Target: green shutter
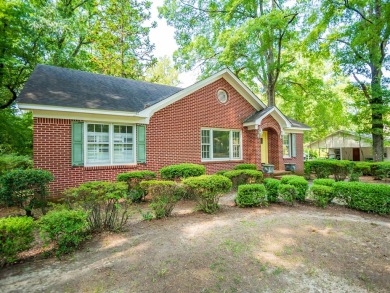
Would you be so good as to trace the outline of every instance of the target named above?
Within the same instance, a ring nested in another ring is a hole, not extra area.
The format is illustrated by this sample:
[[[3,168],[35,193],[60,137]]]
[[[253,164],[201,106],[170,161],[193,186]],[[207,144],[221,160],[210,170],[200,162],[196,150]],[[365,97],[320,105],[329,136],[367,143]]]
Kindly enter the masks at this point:
[[[84,164],[83,151],[83,127],[84,123],[82,122],[73,122],[72,125],[72,166],[83,166]]]
[[[291,134],[291,139],[292,149],[291,147],[292,152],[291,156],[294,157],[296,157],[296,134]]]
[[[146,161],[146,126],[144,125],[137,125],[137,131],[136,129],[137,137],[137,146],[136,144],[137,152],[137,163],[145,163]]]

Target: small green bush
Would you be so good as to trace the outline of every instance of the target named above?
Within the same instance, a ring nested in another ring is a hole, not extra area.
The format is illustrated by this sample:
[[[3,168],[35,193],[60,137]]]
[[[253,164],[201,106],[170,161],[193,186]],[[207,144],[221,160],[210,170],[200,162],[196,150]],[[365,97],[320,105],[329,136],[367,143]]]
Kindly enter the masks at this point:
[[[281,198],[286,201],[292,204],[294,204],[293,203],[297,196],[298,192],[297,188],[293,185],[289,184],[280,184],[278,190],[278,192]]]
[[[381,180],[386,178],[390,178],[390,163],[388,162],[380,162],[376,163],[373,163],[371,168],[373,175],[377,180]]]
[[[217,175],[225,175],[223,174],[229,171],[232,171],[230,170],[222,170],[218,171],[214,174]]]
[[[156,219],[167,217],[169,217],[176,204],[183,196],[184,192],[184,188],[178,184],[172,181],[164,181],[153,180],[149,181],[145,181],[141,182],[141,188],[146,189],[152,198],[151,204],[149,206],[154,212]]]
[[[234,170],[257,170],[257,168],[256,164],[239,164],[234,167]]]
[[[15,169],[29,169],[33,168],[33,162],[29,156],[23,156],[8,154],[4,154],[0,156],[0,176],[4,175],[5,173]]]
[[[264,180],[264,185],[267,191],[267,197],[269,202],[276,202],[278,197],[278,190],[280,183],[280,181],[276,179],[272,178],[267,178],[265,179]]]
[[[33,208],[40,207],[42,208],[42,212],[45,213],[45,207],[47,203],[47,186],[54,178],[52,174],[48,171],[39,169],[27,169],[25,170],[13,170],[7,173],[0,178],[0,187],[2,184],[2,189],[0,193],[2,198],[1,201],[7,205],[13,205],[18,206],[26,211],[26,216],[32,216],[32,212]]]
[[[233,170],[231,171],[225,172],[223,176],[224,176],[228,178],[232,181],[234,190],[235,188],[236,190],[238,186],[244,184],[257,184],[262,183],[263,178],[263,174],[261,171],[251,170]]]
[[[240,185],[238,188],[238,193],[236,198],[235,199],[236,204],[240,207],[266,206],[268,206],[267,197],[267,192],[263,184],[250,184],[248,185]]]
[[[335,180],[333,179],[317,179],[313,180],[313,185],[320,185],[332,187],[335,183]]]
[[[297,190],[296,198],[295,199],[302,202],[305,201],[306,193],[308,189],[308,182],[302,177],[294,175],[290,175],[286,176],[283,176],[281,179],[281,184],[289,184],[295,186]]]
[[[315,172],[316,178],[327,178],[333,174],[336,181],[342,181],[349,177],[353,170],[354,166],[354,162],[349,161],[345,160],[315,160],[311,161],[304,161],[305,167],[305,174],[307,175]]]
[[[366,176],[371,176],[373,175],[371,170],[371,166],[374,164],[370,162],[355,162],[355,164],[353,168],[353,172],[361,173]]]
[[[122,182],[126,182],[128,186],[128,194],[130,198],[133,202],[140,202],[144,198],[146,194],[144,193],[140,187],[140,183],[144,180],[150,180],[156,177],[156,173],[151,171],[145,170],[143,171],[135,171],[123,173],[117,175],[117,181]]]
[[[333,200],[335,196],[333,187],[324,185],[315,184],[310,188],[310,192],[312,197],[315,201],[316,205],[324,208]]]
[[[34,220],[30,217],[11,217],[7,218],[0,218],[0,264],[11,263],[15,261],[17,253],[26,250],[30,248],[32,243],[34,239],[33,233],[34,227]]]
[[[90,230],[95,231],[107,230],[114,231],[121,230],[128,221],[130,214],[131,200],[128,199],[127,194],[128,187],[126,183],[122,182],[112,182],[96,181],[82,184],[76,188],[70,188],[64,192],[68,202],[71,207],[81,208],[88,213],[88,218],[87,218]]]
[[[62,254],[69,253],[75,250],[82,242],[88,238],[88,223],[87,219],[88,215],[85,211],[79,210],[71,210],[63,209],[61,210],[54,210],[49,212],[38,221],[41,236],[47,245],[48,244],[54,241],[56,244],[56,253],[57,257],[61,256]]]
[[[334,189],[336,197],[344,200],[349,207],[355,209],[370,212],[381,214],[390,214],[390,186],[385,184],[375,184],[356,182],[338,182],[334,184]]]
[[[194,177],[199,176],[205,174],[205,167],[202,165],[186,163],[182,163],[184,164],[173,165],[167,166],[160,169],[161,178],[163,179],[170,180],[179,180],[183,178]]]
[[[183,184],[188,187],[191,191],[196,196],[198,203],[198,208],[203,211],[207,213],[212,213],[216,212],[219,208],[218,202],[220,195],[227,192],[231,190],[232,186],[232,182],[227,177],[219,175],[204,175],[197,177],[191,177],[183,180]]]

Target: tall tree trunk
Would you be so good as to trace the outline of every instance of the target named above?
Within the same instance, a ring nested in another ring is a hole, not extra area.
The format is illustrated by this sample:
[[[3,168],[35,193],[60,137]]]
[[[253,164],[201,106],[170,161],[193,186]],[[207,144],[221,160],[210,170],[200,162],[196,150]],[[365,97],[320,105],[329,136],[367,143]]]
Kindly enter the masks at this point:
[[[384,132],[383,109],[384,103],[382,95],[381,84],[382,71],[376,65],[372,64],[371,67],[371,85],[372,97],[370,102],[371,114],[372,129],[373,149],[373,161],[383,161],[384,155]]]

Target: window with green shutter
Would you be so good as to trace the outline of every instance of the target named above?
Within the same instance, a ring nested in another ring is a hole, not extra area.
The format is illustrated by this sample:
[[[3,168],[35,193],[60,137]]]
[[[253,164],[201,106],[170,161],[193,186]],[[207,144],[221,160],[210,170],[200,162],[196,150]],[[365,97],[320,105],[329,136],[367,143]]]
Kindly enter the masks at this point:
[[[291,134],[291,155],[292,157],[296,157],[296,134]]]
[[[137,163],[145,163],[146,161],[146,126],[144,125],[137,125],[137,129],[136,133],[137,139],[137,146],[136,144],[137,150]]]
[[[84,123],[82,122],[73,122],[72,125],[72,166],[83,166],[84,164],[84,158],[83,154],[84,150],[83,145],[83,133]]]

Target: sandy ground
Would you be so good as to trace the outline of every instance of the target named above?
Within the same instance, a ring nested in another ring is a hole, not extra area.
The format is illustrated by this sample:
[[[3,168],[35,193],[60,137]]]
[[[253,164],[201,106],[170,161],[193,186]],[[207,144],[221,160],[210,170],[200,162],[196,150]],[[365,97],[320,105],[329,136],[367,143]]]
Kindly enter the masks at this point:
[[[217,214],[209,215],[193,211],[195,204],[190,201],[183,201],[175,208],[173,217],[164,220],[142,221],[138,214],[133,218],[126,233],[104,233],[87,242],[81,250],[61,260],[51,257],[47,259],[40,257],[0,269],[0,292],[390,292],[390,218],[362,213],[337,206],[321,209],[307,204],[290,207],[278,203],[266,208],[241,209],[233,205],[233,193],[220,199],[221,209]]]

